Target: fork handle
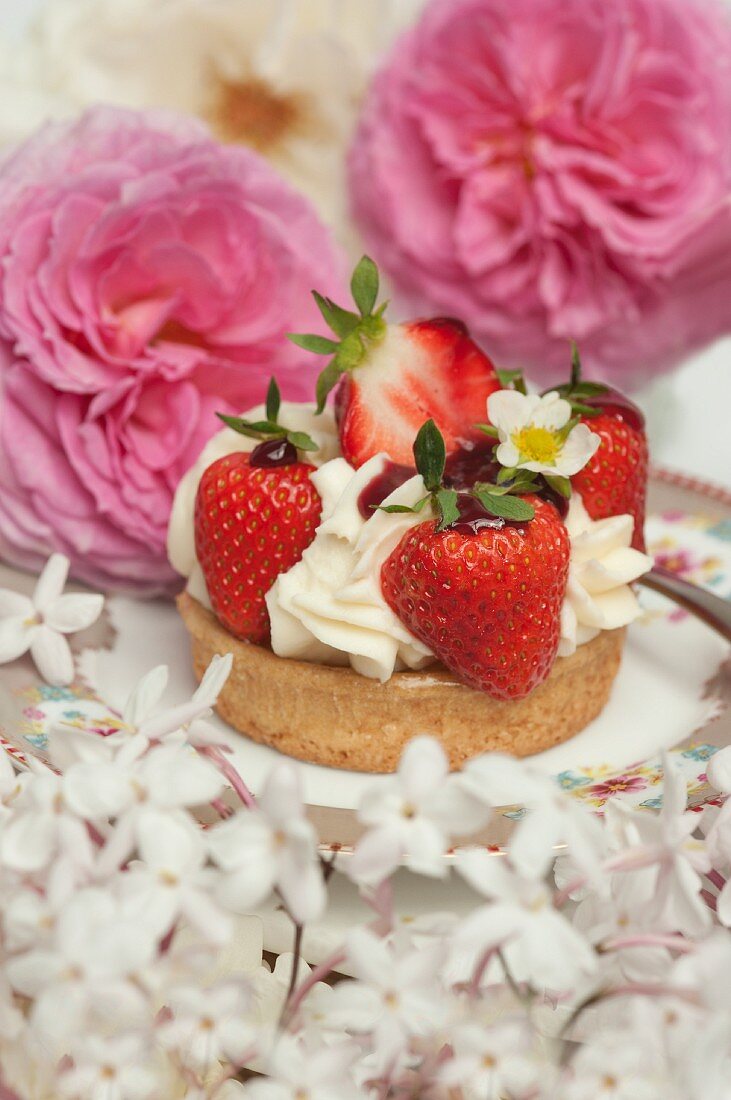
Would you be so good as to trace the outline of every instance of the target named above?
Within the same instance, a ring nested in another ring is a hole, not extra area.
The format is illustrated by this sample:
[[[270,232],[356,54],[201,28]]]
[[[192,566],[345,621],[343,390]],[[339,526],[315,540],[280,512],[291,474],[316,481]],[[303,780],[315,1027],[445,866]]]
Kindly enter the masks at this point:
[[[660,567],[655,567],[638,579],[640,584],[664,595],[696,616],[731,643],[731,602]]]

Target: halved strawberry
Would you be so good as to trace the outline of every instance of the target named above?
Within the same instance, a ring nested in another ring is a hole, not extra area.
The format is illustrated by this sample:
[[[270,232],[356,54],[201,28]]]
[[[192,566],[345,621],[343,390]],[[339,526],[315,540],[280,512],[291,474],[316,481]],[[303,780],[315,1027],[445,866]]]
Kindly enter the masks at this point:
[[[378,453],[386,452],[394,462],[413,465],[412,444],[417,431],[426,420],[433,419],[443,436],[448,454],[480,436],[474,425],[485,419],[487,397],[501,386],[493,364],[471,338],[464,323],[447,317],[390,325],[383,318],[386,303],[375,309],[379,283],[377,267],[368,257],[363,257],[356,268],[350,285],[359,313],[348,311],[315,293],[315,301],[339,341],[304,335],[289,336],[300,347],[333,357],[317,382],[318,409],[322,411],[329,391],[338,385],[335,406],[343,455],[356,468]]]

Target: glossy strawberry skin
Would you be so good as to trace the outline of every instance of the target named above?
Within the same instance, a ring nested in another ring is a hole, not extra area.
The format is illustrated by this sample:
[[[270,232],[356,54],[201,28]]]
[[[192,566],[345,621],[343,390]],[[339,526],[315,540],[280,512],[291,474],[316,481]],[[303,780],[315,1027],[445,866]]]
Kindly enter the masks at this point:
[[[591,430],[600,436],[601,444],[591,461],[571,479],[573,489],[579,494],[590,517],[597,520],[620,514],[630,514],[635,518],[632,546],[641,551],[645,549],[644,530],[648,465],[648,445],[643,427],[632,423],[619,412],[609,409],[598,416],[582,419]]]
[[[511,524],[470,534],[448,529],[437,533],[435,520],[410,529],[382,567],[381,580],[384,599],[407,628],[433,651],[437,658],[462,682],[497,699],[518,699],[527,695],[549,675],[559,645],[560,614],[566,588],[569,559],[569,539],[565,526],[553,506],[531,495],[536,514],[530,524]]]
[[[457,450],[465,441],[482,438],[473,425],[486,421],[486,398],[500,387],[492,362],[474,342],[462,322],[447,318],[437,318],[389,326],[384,342],[371,350],[368,360],[344,377],[337,392],[335,406],[343,455],[352,466],[359,467],[376,454],[386,452],[394,462],[413,466],[413,440],[423,423],[432,417],[442,433],[448,454]]]
[[[297,562],[314,537],[321,516],[321,499],[309,477],[315,468],[303,462],[268,469],[250,465],[250,454],[234,453],[216,461],[205,471],[199,485],[195,508],[195,533],[196,553],[204,575],[213,610],[221,623],[236,637],[258,644],[266,644],[270,635],[269,619],[264,597],[278,576]]]

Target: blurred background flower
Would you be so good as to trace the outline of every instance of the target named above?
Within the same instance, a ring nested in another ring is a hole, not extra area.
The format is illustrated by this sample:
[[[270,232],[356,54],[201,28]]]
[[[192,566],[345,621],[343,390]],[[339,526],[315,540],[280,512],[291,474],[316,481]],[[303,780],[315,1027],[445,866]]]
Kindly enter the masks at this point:
[[[567,340],[575,338],[593,371],[633,386],[677,364],[685,354],[731,328],[728,302],[731,283],[731,26],[728,9],[712,0],[482,0],[432,0],[418,25],[399,40],[370,90],[350,161],[354,205],[370,251],[417,307],[450,312],[466,319],[500,363],[527,365],[546,380],[566,372]]]
[[[175,581],[165,553],[165,533],[175,486],[218,426],[214,411],[239,411],[262,399],[270,375],[276,372],[286,397],[309,398],[317,363],[284,339],[287,330],[305,330],[320,318],[308,291],[314,285],[338,289],[340,264],[329,235],[310,205],[250,150],[215,143],[201,123],[159,112],[145,113],[99,107],[72,123],[51,123],[4,160],[0,185],[0,550],[10,561],[35,569],[52,549],[69,556],[75,576],[96,585],[155,591]]]
[[[12,99],[0,106],[0,136],[14,138],[23,127],[28,132],[50,108],[55,117],[100,102],[136,107],[163,106],[202,117],[221,141],[248,144],[272,162],[288,180],[312,199],[321,214],[353,251],[357,251],[345,187],[344,157],[369,75],[396,32],[410,22],[424,0],[223,0],[46,0],[30,36],[11,65]]]

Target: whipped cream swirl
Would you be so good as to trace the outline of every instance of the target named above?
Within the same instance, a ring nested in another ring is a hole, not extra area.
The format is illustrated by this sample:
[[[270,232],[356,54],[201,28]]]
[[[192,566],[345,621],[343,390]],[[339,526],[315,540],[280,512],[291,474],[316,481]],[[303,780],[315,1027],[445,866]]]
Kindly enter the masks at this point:
[[[361,515],[358,502],[362,490],[383,471],[388,456],[378,454],[356,471],[342,457],[326,463],[311,477],[323,501],[323,516],[314,539],[299,562],[279,577],[266,597],[270,617],[272,649],[279,656],[321,663],[351,666],[362,675],[385,681],[399,668],[420,669],[434,660],[430,650],[411,634],[384,601],[380,581],[381,567],[408,529],[433,517],[429,506],[417,514],[376,511],[367,520]],[[413,506],[426,492],[422,478],[418,474],[393,491],[383,503]]]
[[[204,472],[214,461],[236,452],[250,453],[259,442],[225,427],[209,440],[193,467],[184,475],[176,491],[167,536],[167,550],[169,559],[174,569],[187,579],[187,591],[207,608],[211,607],[205,581],[195,552],[194,521],[195,502],[199,483]],[[307,452],[306,461],[318,466],[331,460],[339,451],[339,440],[334,418],[328,410],[316,416],[314,404],[288,402],[281,403],[279,422],[291,430],[306,432],[318,446],[317,452]],[[241,414],[246,420],[262,420],[265,416],[265,405],[259,405]]]
[[[569,656],[581,645],[591,641],[602,630],[610,630],[629,625],[643,613],[630,584],[652,567],[652,558],[631,547],[634,519],[629,515],[620,515],[597,521],[590,519],[579,494],[573,493],[566,520],[571,546],[567,589],[561,615],[561,633],[558,656]]]

